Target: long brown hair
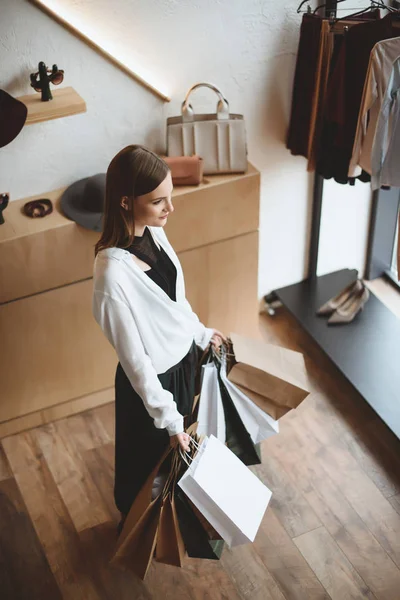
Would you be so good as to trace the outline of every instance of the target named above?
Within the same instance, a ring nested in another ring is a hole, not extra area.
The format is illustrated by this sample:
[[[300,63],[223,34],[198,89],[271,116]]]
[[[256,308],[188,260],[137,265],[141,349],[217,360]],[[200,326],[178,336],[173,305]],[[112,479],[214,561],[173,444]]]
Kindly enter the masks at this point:
[[[103,231],[100,239],[95,246],[95,257],[101,249],[117,246],[127,247],[133,243],[135,232],[134,198],[152,191],[160,185],[169,172],[169,167],[162,159],[149,149],[139,145],[130,145],[121,150],[112,160],[108,168],[106,178],[106,188],[103,225]],[[128,210],[124,209],[121,205],[122,196],[128,196]]]

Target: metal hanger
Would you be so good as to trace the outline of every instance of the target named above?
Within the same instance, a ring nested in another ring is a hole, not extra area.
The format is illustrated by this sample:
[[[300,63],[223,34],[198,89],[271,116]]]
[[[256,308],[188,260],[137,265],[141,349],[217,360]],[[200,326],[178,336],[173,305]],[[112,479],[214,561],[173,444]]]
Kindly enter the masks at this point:
[[[362,14],[366,12],[372,8],[379,8],[387,10],[391,12],[398,12],[398,10],[390,6],[387,6],[383,1],[377,0],[371,0],[370,6],[363,9],[353,15]],[[315,14],[321,9],[327,6],[327,3],[322,3],[324,4],[319,5],[314,9],[313,14]],[[297,10],[298,14],[304,4],[310,0],[303,0],[299,6]],[[337,4],[343,3],[348,0],[337,0]],[[354,16],[352,15],[347,15],[347,19],[350,16]],[[333,14],[336,11],[332,10]],[[350,11],[350,8],[346,9]]]
[[[399,12],[397,11],[391,7],[384,4],[384,3],[385,2],[372,0],[371,2],[371,6],[361,10],[355,13],[353,13],[337,19],[335,17],[334,21],[337,22],[358,16],[363,14],[374,8],[380,8],[384,10],[388,10],[390,12]]]
[[[312,14],[312,8],[311,10],[310,0],[303,0],[300,4],[297,9],[297,13],[301,13],[307,12],[308,14]],[[301,9],[307,2],[307,10],[305,11],[301,10]],[[326,5],[324,4],[319,6],[316,10],[318,10]],[[337,0],[337,4],[345,1],[347,0]],[[344,9],[343,10],[353,10],[349,7]],[[389,7],[386,7],[391,10],[393,10]],[[358,8],[354,8],[355,11]],[[342,10],[340,8],[337,10]]]
[[[313,12],[313,14],[316,14],[317,11],[321,9],[326,7],[327,5],[327,3],[323,3],[325,4],[318,5]],[[343,3],[344,2],[348,0],[337,0],[337,4]],[[334,12],[334,10],[331,11]]]
[[[300,13],[301,11],[302,6],[308,2],[309,3],[311,1],[309,0],[303,0],[300,4],[297,9],[297,13]],[[311,13],[311,8],[310,4],[309,4],[308,4],[307,9],[307,13]]]

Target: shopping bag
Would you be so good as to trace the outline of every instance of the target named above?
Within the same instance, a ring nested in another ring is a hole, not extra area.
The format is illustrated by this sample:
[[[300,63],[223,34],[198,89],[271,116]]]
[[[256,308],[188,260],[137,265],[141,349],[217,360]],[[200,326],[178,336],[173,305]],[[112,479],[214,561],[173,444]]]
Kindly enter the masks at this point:
[[[233,383],[262,409],[275,419],[279,419],[290,410],[297,407],[309,394],[309,384],[303,354],[267,343],[260,340],[251,339],[231,332],[229,349],[232,356],[228,356],[227,377]]]
[[[198,403],[197,416],[198,425],[197,432],[200,435],[215,435],[221,442],[225,442],[226,434],[226,430],[224,408],[221,395],[216,365],[212,362],[202,365],[202,376],[200,396]]]
[[[210,361],[202,366],[203,372],[197,417],[199,424],[197,432],[208,436],[213,435],[223,442],[248,466],[261,463],[261,450],[259,446],[254,444],[250,434],[242,420],[220,376],[220,357],[215,352],[209,351]]]
[[[271,497],[271,492],[231,450],[214,436],[205,437],[189,467],[178,481],[178,485],[230,547],[254,541],[256,535]]]
[[[129,569],[139,577],[144,580],[155,553],[157,561],[180,566],[186,553],[178,522],[174,499],[177,477],[181,477],[184,466],[180,458],[179,449],[173,449],[169,446],[165,450],[134,501],[125,521],[124,526],[117,542],[115,553],[110,563]],[[163,464],[171,458],[170,470],[160,493],[152,500],[152,492],[157,475]],[[186,432],[195,439],[202,440],[196,435],[197,425],[196,421],[188,427]]]
[[[181,567],[186,553],[185,547],[179,526],[175,504],[175,491],[176,481],[179,469],[178,458],[176,453],[173,459],[171,471],[172,480],[170,485],[166,484],[163,494],[162,507],[159,522],[159,527],[157,535],[155,558],[157,562]]]
[[[186,497],[187,502],[195,516],[198,520],[206,533],[209,540],[211,541],[222,540],[221,536],[215,529],[206,519],[193,503]]]
[[[196,367],[195,380],[195,389],[194,396],[199,396],[201,390],[202,370],[202,366],[207,363],[211,361],[211,347],[210,345],[203,351],[198,345],[197,348],[198,358]]]
[[[155,478],[164,461],[168,459],[173,449],[169,445],[163,453],[145,482],[135,499],[125,520],[124,525],[116,544],[116,554],[124,543],[149,506],[152,502],[152,490]]]
[[[144,579],[147,573],[151,563],[156,543],[160,516],[162,508],[162,499],[160,494],[147,508],[137,521],[134,527],[119,546],[114,556],[111,561],[114,565],[122,567],[130,570],[140,578]]]
[[[181,531],[187,553],[190,558],[198,558],[216,560],[220,560],[224,544],[224,542],[219,535],[219,539],[211,539],[194,512],[188,498],[177,485],[175,493],[175,498],[176,508],[180,530]]]
[[[247,466],[261,464],[261,449],[259,444],[254,444],[249,433],[244,424],[224,384],[220,375],[220,368],[216,368],[218,381],[222,404],[224,413],[226,429],[226,437],[225,439],[227,447]]]
[[[271,416],[259,408],[260,407],[244,394],[245,393],[228,379],[226,373],[226,360],[222,360],[220,374],[222,382],[226,389],[240,417],[254,444],[257,444],[273,435],[279,433],[279,422],[271,417]]]

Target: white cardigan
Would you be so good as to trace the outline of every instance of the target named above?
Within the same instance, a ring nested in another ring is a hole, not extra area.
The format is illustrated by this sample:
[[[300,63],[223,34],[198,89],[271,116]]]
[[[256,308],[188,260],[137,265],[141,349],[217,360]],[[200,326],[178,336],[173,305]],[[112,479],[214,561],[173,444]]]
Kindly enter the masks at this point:
[[[186,300],[184,278],[180,262],[168,240],[163,227],[148,227],[158,247],[162,246],[177,268],[176,295],[176,302],[142,270],[127,250],[115,247],[102,250],[97,254],[94,264],[93,295],[92,309],[95,320],[99,324],[108,340],[116,350],[120,363],[132,386],[141,398],[156,427],[160,429],[166,428],[170,436],[183,432],[183,417],[178,411],[172,393],[163,389],[157,375],[163,373],[186,356],[194,340],[204,350],[210,341],[214,330],[203,325]]]

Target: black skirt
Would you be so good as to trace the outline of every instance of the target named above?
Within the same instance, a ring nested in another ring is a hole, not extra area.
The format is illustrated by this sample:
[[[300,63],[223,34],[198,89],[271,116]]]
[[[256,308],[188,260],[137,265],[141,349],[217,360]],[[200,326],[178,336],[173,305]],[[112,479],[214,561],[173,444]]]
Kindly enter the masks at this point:
[[[170,442],[167,430],[156,428],[141,399],[130,383],[120,363],[118,363],[115,378],[115,411],[116,419],[115,442],[115,476],[114,495],[116,506],[121,513],[127,514],[135,498],[164,451]],[[185,428],[191,423],[191,416],[195,391],[195,380],[198,357],[198,348],[194,341],[187,355],[177,364],[158,376],[162,387],[172,393],[178,410],[185,418]],[[164,468],[168,467],[167,462]]]

